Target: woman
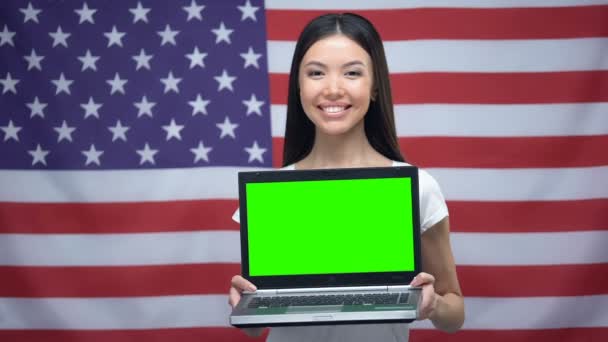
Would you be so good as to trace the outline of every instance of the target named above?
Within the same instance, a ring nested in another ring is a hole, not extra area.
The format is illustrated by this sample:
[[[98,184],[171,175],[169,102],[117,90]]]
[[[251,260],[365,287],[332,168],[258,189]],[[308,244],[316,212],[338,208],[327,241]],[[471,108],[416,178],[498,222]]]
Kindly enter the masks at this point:
[[[355,167],[384,167],[394,165],[405,165],[399,149],[395,130],[393,107],[387,64],[380,36],[369,21],[357,14],[325,14],[311,21],[303,30],[296,45],[290,73],[284,155],[284,169],[309,169]],[[445,201],[437,183],[427,172],[420,170],[420,188],[422,272],[415,277],[410,285],[423,287],[419,319],[430,319],[435,327],[447,332],[457,331],[464,323],[464,303],[456,273],[449,238],[449,219]],[[268,341],[408,341],[408,324],[361,325],[272,328]],[[255,290],[255,286],[240,276],[233,276],[229,302],[233,306],[237,305],[242,290]],[[261,329],[247,329],[248,334],[256,335],[261,333]]]

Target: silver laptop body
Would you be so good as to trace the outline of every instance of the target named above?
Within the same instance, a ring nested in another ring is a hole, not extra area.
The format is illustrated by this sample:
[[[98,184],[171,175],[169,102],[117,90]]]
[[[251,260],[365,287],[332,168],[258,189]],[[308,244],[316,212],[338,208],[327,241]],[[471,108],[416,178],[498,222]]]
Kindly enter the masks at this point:
[[[420,236],[418,184],[418,169],[412,166],[402,167],[248,172],[239,173],[242,275],[258,287],[256,292],[245,292],[230,316],[230,324],[241,327],[334,324],[411,322],[416,319],[422,291],[408,285],[416,274],[420,273]]]

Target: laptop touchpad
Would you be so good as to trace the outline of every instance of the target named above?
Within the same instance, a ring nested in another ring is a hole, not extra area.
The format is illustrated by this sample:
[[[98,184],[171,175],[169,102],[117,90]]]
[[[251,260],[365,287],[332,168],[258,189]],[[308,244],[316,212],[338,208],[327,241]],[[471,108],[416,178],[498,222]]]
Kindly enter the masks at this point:
[[[319,312],[340,312],[343,307],[343,305],[322,305],[320,306],[291,306],[287,307],[286,313],[298,313]]]

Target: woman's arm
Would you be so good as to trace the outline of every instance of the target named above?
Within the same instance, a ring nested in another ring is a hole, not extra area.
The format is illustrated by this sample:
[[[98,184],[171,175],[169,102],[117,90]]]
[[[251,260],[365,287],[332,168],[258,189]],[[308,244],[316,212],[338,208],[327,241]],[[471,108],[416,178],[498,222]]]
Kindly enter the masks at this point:
[[[464,322],[465,317],[464,308],[464,302],[456,272],[454,259],[451,248],[449,234],[449,218],[446,217],[426,231],[421,237],[422,273],[417,276],[412,283],[413,286],[423,285],[423,300],[420,311],[420,319],[429,318],[435,327],[446,332],[454,332],[460,329]]]

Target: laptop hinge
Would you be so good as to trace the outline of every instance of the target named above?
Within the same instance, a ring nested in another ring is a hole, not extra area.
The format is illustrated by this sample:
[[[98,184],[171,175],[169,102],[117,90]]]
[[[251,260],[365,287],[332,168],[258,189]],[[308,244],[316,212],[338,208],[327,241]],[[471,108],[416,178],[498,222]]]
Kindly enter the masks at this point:
[[[401,292],[409,290],[412,288],[410,285],[391,285],[393,286],[388,286],[388,292]]]
[[[277,294],[298,293],[313,293],[322,291],[323,292],[334,292],[357,291],[386,291],[388,286],[353,286],[351,287],[328,287],[306,288],[280,289],[276,290]]]

